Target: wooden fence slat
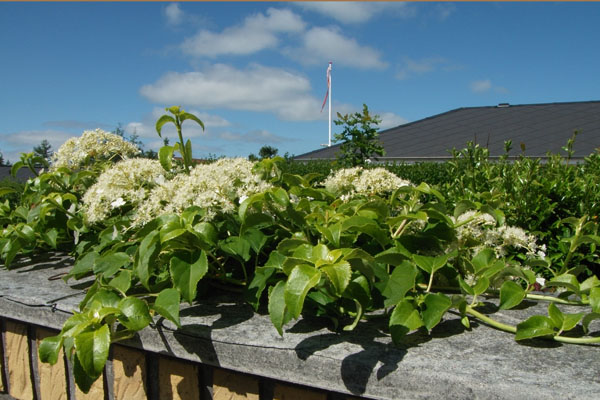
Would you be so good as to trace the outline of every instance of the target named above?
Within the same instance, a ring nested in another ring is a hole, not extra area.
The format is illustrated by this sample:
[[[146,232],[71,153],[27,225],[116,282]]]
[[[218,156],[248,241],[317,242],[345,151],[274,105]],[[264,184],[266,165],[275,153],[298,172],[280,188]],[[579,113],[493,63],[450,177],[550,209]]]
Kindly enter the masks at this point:
[[[114,397],[115,400],[144,400],[148,398],[146,388],[147,383],[145,354],[141,351],[128,348],[124,346],[115,345],[113,348],[113,355]]]
[[[252,400],[259,400],[259,384],[258,380],[242,374],[232,372],[217,368],[213,372],[213,400],[243,400],[247,399]]]
[[[27,325],[10,321],[5,321],[5,327],[6,353],[8,369],[7,374],[8,376],[10,395],[19,399],[28,399],[33,398],[33,386],[31,380],[31,371],[29,363],[29,349],[27,333]]]
[[[4,380],[6,379],[7,373],[5,366],[6,365],[5,360],[5,355],[4,324],[4,319],[0,319],[0,392],[6,392],[7,388],[5,387]]]
[[[52,365],[46,363],[42,363],[38,358],[38,369],[41,400],[68,400],[68,394],[66,376],[66,367],[64,361],[64,357],[63,350],[61,350],[56,364]],[[54,336],[59,332],[56,332],[41,328],[37,328],[36,331],[37,348],[44,338]]]
[[[182,362],[162,357],[159,360],[159,399],[188,400],[199,400],[199,389],[198,366],[194,364],[186,362]]]
[[[307,389],[300,388],[284,385],[276,384],[274,390],[273,396],[273,400],[327,400],[327,396],[325,393],[314,391]]]

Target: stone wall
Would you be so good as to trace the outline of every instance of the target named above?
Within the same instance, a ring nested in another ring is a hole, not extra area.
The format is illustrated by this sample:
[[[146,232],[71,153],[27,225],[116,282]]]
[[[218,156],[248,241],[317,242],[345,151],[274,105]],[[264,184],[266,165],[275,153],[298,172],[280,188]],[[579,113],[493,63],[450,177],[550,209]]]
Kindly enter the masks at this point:
[[[0,391],[19,399],[258,399],[262,400],[281,399],[334,400],[364,398],[381,399],[600,399],[600,346],[563,345],[545,341],[515,342],[512,335],[475,323],[470,331],[465,330],[457,317],[451,314],[429,334],[420,331],[408,335],[403,346],[394,346],[380,322],[360,323],[353,332],[335,332],[322,320],[302,320],[287,325],[283,338],[272,327],[268,315],[257,313],[241,301],[225,297],[208,299],[181,310],[181,329],[166,320],[158,318],[134,338],[112,346],[109,359],[103,375],[86,395],[78,391],[73,382],[70,362],[64,357],[54,366],[38,363],[36,348],[41,338],[55,334],[83,298],[85,285],[76,281],[65,282],[59,278],[70,268],[72,260],[62,255],[51,254],[39,259],[22,259],[10,270],[0,269],[0,312],[2,376]],[[527,304],[520,310],[501,311],[490,301],[487,308],[502,322],[515,324],[533,314],[545,312],[546,305]]]

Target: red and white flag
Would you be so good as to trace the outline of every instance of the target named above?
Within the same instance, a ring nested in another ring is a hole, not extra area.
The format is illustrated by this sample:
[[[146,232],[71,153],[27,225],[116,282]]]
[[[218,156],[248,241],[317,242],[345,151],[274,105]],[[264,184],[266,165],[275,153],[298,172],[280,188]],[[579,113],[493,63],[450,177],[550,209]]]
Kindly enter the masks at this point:
[[[327,89],[324,100],[322,106],[321,111],[321,113],[327,101],[329,93],[331,81],[331,76],[332,62],[329,62],[329,65],[327,69]]]

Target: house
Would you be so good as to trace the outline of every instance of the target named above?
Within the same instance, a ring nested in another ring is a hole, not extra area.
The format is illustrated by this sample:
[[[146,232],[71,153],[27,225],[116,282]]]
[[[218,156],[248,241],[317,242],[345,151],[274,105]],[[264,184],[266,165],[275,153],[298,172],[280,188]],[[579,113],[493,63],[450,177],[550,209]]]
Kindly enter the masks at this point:
[[[379,132],[379,138],[385,150],[385,157],[378,157],[379,161],[405,162],[444,161],[452,158],[451,153],[452,148],[462,149],[471,141],[489,149],[491,160],[504,154],[504,142],[512,140],[511,157],[517,157],[522,154],[534,158],[546,158],[548,152],[566,154],[563,148],[576,131],[578,132],[573,148],[573,160],[582,160],[600,147],[600,101],[584,101],[578,102],[514,105],[503,103],[493,106],[460,108],[385,130]],[[335,159],[340,144],[317,150],[294,157],[299,161]]]

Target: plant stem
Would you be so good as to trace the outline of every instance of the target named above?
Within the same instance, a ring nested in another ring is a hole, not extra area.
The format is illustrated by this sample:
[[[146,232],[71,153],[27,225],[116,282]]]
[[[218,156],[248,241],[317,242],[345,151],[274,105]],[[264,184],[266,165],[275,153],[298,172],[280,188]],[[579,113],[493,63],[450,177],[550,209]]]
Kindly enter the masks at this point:
[[[474,309],[469,305],[467,305],[465,311],[469,314],[479,319],[485,323],[491,326],[504,331],[512,333],[516,333],[517,330],[515,326],[510,325],[499,322],[491,318],[486,315],[479,312]]]
[[[590,301],[586,301],[580,300],[579,301],[573,300],[567,300],[547,295],[541,295],[528,293],[526,296],[527,299],[538,300],[549,301],[561,304],[572,305],[588,305]]]
[[[576,344],[590,344],[599,343],[600,345],[600,337],[591,337],[577,338],[561,336],[555,336],[552,338],[556,341],[565,343]]]

